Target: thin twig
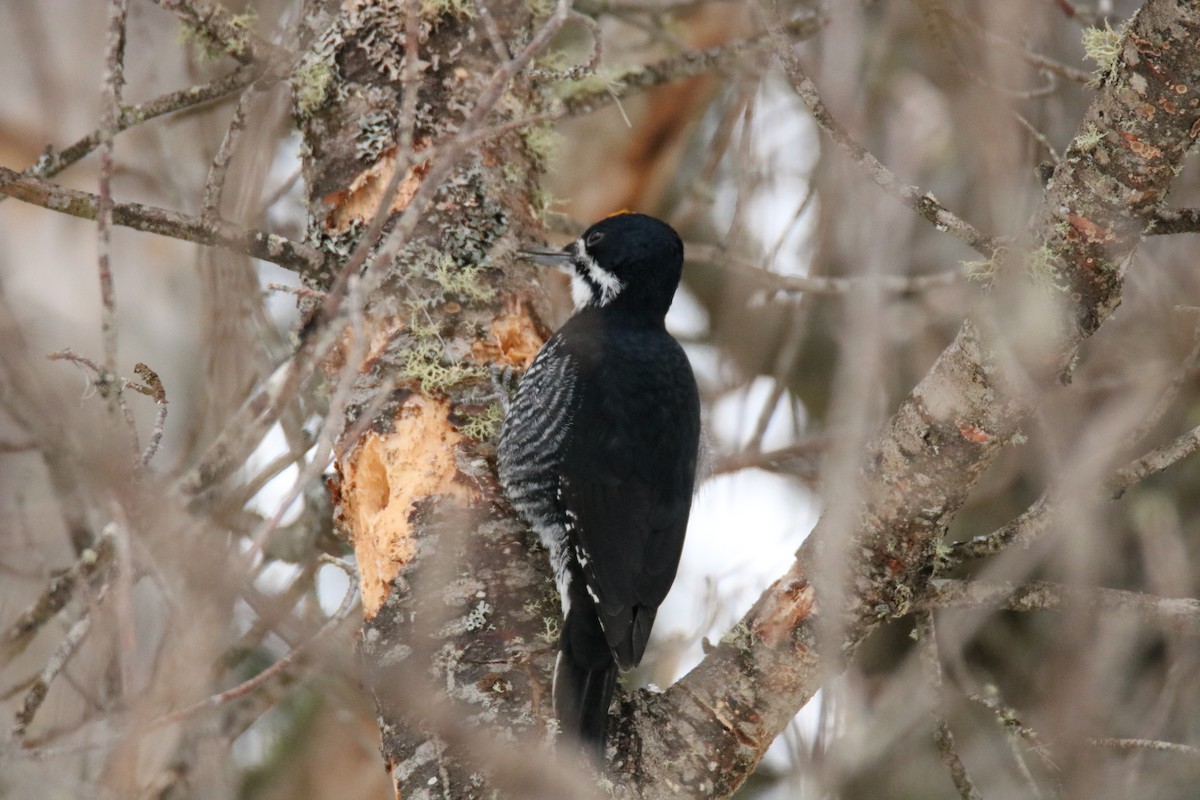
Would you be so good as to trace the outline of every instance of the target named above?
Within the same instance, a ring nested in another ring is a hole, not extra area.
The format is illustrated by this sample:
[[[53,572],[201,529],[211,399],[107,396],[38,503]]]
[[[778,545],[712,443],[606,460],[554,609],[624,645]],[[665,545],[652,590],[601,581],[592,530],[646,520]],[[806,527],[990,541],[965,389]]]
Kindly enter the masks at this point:
[[[164,433],[168,408],[168,402],[165,390],[157,373],[144,363],[138,361],[133,370],[144,382],[144,387],[130,382],[129,387],[153,398],[157,409],[155,421],[150,438],[141,456],[141,463],[147,466],[157,452]]]
[[[19,615],[0,638],[0,667],[4,667],[24,651],[41,628],[61,611],[75,595],[76,587],[81,583],[94,584],[99,576],[105,575],[113,562],[115,551],[112,537],[101,535],[94,548],[86,549],[70,568],[52,578],[39,597]]]
[[[233,115],[220,145],[213,159],[204,187],[200,217],[207,221],[219,219],[221,202],[229,167],[242,132],[245,130],[246,116],[249,105],[258,94],[253,84],[241,94],[235,107]]]
[[[700,51],[689,51],[642,66],[630,69],[613,78],[611,88],[576,93],[564,100],[565,116],[576,116],[591,113],[638,92],[683,79],[699,76],[736,63],[746,56],[765,51],[772,45],[766,36],[757,36],[731,42]],[[827,19],[819,14],[787,22],[782,31],[794,41],[811,37],[821,30]]]
[[[90,370],[97,375],[91,383],[98,388],[111,383],[117,383],[119,403],[129,426],[135,464],[145,466],[157,451],[164,431],[167,408],[166,394],[157,373],[141,362],[135,365],[135,373],[147,383],[139,384],[122,377],[106,373],[104,369],[92,359],[75,353],[67,349],[48,354],[47,358],[53,361],[64,360]],[[124,399],[124,390],[132,390],[154,399],[157,406],[156,420],[150,441],[145,449],[139,452],[136,426],[132,414]]]
[[[128,9],[127,0],[110,0],[109,5],[105,68],[103,83],[103,113],[101,125],[99,191],[96,217],[98,248],[98,264],[102,313],[101,322],[105,372],[112,376],[117,373],[118,351],[115,289],[111,261],[111,228],[113,221],[113,202],[111,182],[114,170],[114,139],[120,114],[124,71],[125,29]],[[120,391],[118,387],[112,396],[105,394],[111,409],[115,410]],[[105,383],[100,391],[105,392]]]
[[[831,444],[831,436],[813,436],[799,443],[775,450],[760,452],[746,452],[727,455],[718,459],[713,468],[713,474],[718,475],[748,469],[759,469],[796,476],[806,483],[814,483],[819,476],[822,456]]]
[[[1154,449],[1119,469],[1107,486],[1117,498],[1132,485],[1164,470],[1200,450],[1200,426],[1197,426],[1164,445]]]
[[[1095,587],[1075,586],[1039,581],[1024,584],[994,583],[948,579],[934,579],[925,593],[914,603],[918,609],[949,608],[996,608],[1019,612],[1057,610],[1069,608],[1132,612],[1142,619],[1170,632],[1189,635],[1200,635],[1200,598],[1165,598],[1136,592]]]
[[[330,633],[350,615],[357,595],[358,579],[353,570],[337,559],[322,555],[321,560],[342,569],[348,575],[348,587],[339,608],[311,637],[297,645],[274,663],[253,677],[232,688],[155,719],[138,732],[143,733],[182,721],[206,710],[218,707],[254,691],[290,667],[297,658]]]
[[[1185,382],[1190,380],[1200,363],[1200,320],[1193,329],[1193,346],[1175,371],[1171,381],[1156,397],[1154,405],[1127,438],[1127,447],[1132,447],[1142,440],[1158,423],[1176,399]]]
[[[241,15],[235,15],[220,4],[210,5],[200,0],[153,0],[157,5],[176,14],[185,23],[208,38],[226,54],[243,63],[291,60],[287,51],[259,37],[252,29],[254,18],[249,12]]]
[[[187,109],[220,99],[247,86],[256,79],[263,69],[261,65],[245,65],[213,81],[162,95],[146,102],[122,108],[112,133],[119,133],[160,116]],[[51,178],[93,152],[99,146],[105,130],[98,128],[56,154],[48,147],[36,163],[23,173],[28,176],[42,178]]]
[[[920,661],[932,694],[933,714],[935,721],[934,737],[942,760],[950,774],[951,779],[963,800],[983,800],[970,777],[955,747],[954,737],[942,709],[942,673],[936,638],[936,631],[932,611],[925,611],[917,616],[917,638]]]
[[[20,708],[15,716],[11,734],[14,739],[21,740],[49,692],[50,685],[72,658],[90,631],[92,622],[91,609],[85,609],[82,616],[71,627],[28,690]],[[107,586],[101,588],[97,601],[102,601],[107,593]]]
[[[1200,208],[1190,207],[1189,208],[1167,209],[1161,209],[1155,213],[1145,231],[1145,235],[1168,235],[1182,233],[1200,233]]]
[[[352,568],[336,559],[322,555],[321,560],[346,572],[349,577],[347,591],[338,609],[313,635],[294,647],[274,663],[253,677],[230,689],[210,696],[190,705],[159,717],[129,732],[90,736],[81,744],[52,748],[23,748],[14,752],[24,758],[39,760],[74,756],[123,741],[144,736],[163,727],[181,722],[205,711],[219,707],[253,692],[294,665],[299,657],[344,622],[354,608],[359,582]]]
[[[1151,750],[1189,756],[1195,758],[1200,758],[1200,747],[1159,740],[1131,738],[1088,738],[1088,743],[1093,746],[1111,748],[1123,750]]]
[[[862,168],[874,182],[895,198],[935,225],[938,230],[948,231],[977,251],[991,258],[997,251],[1000,245],[991,237],[986,236],[940,204],[930,193],[903,182],[848,133],[827,108],[794,52],[793,43],[784,36],[776,12],[765,3],[760,6],[769,21],[770,35],[776,54],[793,89],[805,105],[820,128],[826,132],[837,146]]]
[[[846,278],[814,277],[773,273],[756,264],[714,245],[689,242],[684,245],[687,261],[718,264],[731,273],[761,286],[766,290],[785,293],[842,294],[869,289],[893,293],[905,293],[918,292],[955,285],[964,281],[966,276],[960,268],[928,275],[908,276],[881,275],[862,278]]]
[[[1022,740],[1027,742],[1032,752],[1041,758],[1048,766],[1053,765],[1046,753],[1047,749],[1035,730],[1023,724],[1016,710],[1000,702],[994,698],[976,694],[968,694],[968,699],[987,709],[1006,733],[1011,752],[1031,800],[1038,800],[1043,796],[1030,769],[1020,746]]]
[[[316,248],[272,233],[242,227],[225,219],[207,220],[165,209],[134,203],[114,203],[111,217],[115,224],[145,232],[204,245],[212,245],[305,273],[322,269],[326,256]],[[97,195],[72,189],[0,166],[0,193],[58,212],[85,219],[96,219],[99,200]]]
[[[1048,529],[1051,521],[1050,507],[1050,493],[1042,494],[1034,503],[1015,519],[992,532],[967,540],[952,543],[944,566],[952,566],[1000,552],[1012,546],[1020,546],[1027,547]]]

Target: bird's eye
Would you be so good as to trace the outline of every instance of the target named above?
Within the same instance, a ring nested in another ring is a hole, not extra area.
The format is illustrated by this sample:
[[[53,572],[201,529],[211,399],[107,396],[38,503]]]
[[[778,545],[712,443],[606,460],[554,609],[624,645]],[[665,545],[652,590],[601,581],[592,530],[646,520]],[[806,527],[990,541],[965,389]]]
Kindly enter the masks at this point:
[[[590,247],[599,243],[604,237],[604,233],[599,231],[594,231],[586,238],[586,245]]]

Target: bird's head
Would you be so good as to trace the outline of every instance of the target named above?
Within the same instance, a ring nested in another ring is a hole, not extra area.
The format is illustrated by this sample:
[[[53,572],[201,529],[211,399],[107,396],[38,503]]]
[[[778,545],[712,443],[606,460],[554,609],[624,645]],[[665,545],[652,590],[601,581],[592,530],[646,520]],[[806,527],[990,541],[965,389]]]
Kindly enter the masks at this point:
[[[680,281],[683,263],[683,244],[677,233],[667,224],[650,216],[634,213],[621,213],[601,220],[590,227],[576,240],[560,250],[535,247],[523,248],[520,252],[523,257],[538,264],[560,268],[570,275],[576,311],[590,307],[648,315],[660,319],[665,316]]]

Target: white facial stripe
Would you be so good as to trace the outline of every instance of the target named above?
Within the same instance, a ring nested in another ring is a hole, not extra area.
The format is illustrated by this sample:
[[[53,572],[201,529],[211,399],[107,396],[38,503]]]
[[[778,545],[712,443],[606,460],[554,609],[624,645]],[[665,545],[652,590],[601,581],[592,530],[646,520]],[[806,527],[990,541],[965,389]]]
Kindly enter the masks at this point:
[[[575,310],[578,311],[591,304],[593,292],[591,285],[579,274],[573,273],[571,276],[571,292]]]
[[[612,273],[600,267],[592,257],[587,254],[585,244],[581,238],[574,243],[576,257],[574,261],[575,273],[572,277],[572,297],[577,311],[590,304],[602,307],[613,301],[624,287],[620,280]]]

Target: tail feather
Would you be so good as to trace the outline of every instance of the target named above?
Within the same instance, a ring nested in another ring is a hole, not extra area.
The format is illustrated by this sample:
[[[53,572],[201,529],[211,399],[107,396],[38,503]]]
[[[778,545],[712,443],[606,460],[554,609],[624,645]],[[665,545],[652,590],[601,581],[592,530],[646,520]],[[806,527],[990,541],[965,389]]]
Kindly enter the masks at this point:
[[[584,746],[602,762],[604,755],[608,710],[615,690],[618,668],[593,609],[573,607],[564,620],[554,678],[554,709],[563,733]]]

